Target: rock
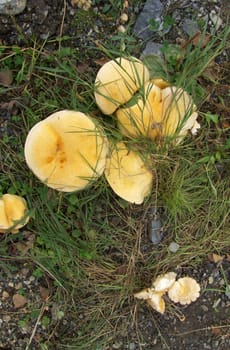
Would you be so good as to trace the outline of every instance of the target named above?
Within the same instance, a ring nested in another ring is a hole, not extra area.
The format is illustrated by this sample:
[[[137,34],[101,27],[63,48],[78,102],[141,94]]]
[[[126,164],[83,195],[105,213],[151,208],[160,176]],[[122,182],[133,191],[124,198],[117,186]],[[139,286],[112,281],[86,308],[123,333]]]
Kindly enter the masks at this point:
[[[190,37],[194,36],[199,30],[199,28],[197,22],[193,20],[187,18],[187,19],[184,20],[182,27],[185,33]]]
[[[139,38],[144,40],[148,40],[152,37],[153,33],[150,28],[149,23],[150,20],[154,20],[156,22],[161,23],[161,17],[163,13],[163,6],[160,0],[147,0],[142,11],[138,17],[133,29],[133,33]]]
[[[15,15],[19,14],[25,10],[27,0],[0,0],[0,14],[11,15]]]
[[[161,57],[162,57],[162,54],[161,49],[163,45],[162,44],[151,41],[149,41],[146,45],[146,46],[141,55],[141,58],[145,56],[151,55],[155,55]]]
[[[173,252],[171,253],[176,253],[178,250],[180,246],[175,242],[171,242],[169,245],[168,250],[169,248],[169,251]]]
[[[161,220],[157,218],[155,218],[150,221],[149,220],[148,227],[148,232],[149,238],[154,245],[155,245],[159,244],[163,237],[163,233],[161,230],[162,226],[161,224]]]
[[[211,12],[209,16],[215,27],[215,30],[217,30],[222,26],[223,22],[223,20],[216,14],[212,12]]]

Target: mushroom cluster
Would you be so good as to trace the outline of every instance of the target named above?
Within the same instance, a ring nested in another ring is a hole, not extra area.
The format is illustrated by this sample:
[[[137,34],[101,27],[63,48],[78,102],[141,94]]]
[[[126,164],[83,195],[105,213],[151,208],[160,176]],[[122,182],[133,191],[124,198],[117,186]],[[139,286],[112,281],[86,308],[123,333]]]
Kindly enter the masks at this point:
[[[143,289],[139,292],[134,294],[134,298],[145,300],[153,309],[162,314],[165,312],[165,301],[163,297],[167,291],[169,299],[176,303],[180,303],[182,305],[187,305],[195,301],[199,297],[200,293],[200,285],[196,281],[196,280],[188,276],[180,278],[176,281],[176,273],[172,272],[169,272],[165,274],[158,276],[150,288]]]
[[[116,143],[112,140],[108,141],[102,127],[91,117],[79,111],[63,110],[51,115],[38,123],[30,130],[25,143],[25,155],[26,163],[35,175],[45,184],[53,189],[65,192],[79,191],[85,188],[88,184],[97,179],[104,173],[109,184],[115,193],[122,198],[132,203],[141,204],[150,193],[154,179],[152,168],[148,155],[144,157],[124,141]],[[162,79],[150,79],[149,69],[139,60],[133,57],[127,58],[119,57],[106,63],[99,69],[95,80],[94,93],[96,103],[105,116],[115,114],[120,132],[123,137],[147,137],[157,142],[169,136],[176,136],[177,144],[187,133],[189,129],[194,134],[198,128],[196,107],[191,98],[183,89],[171,86]]]
[[[19,196],[11,194],[4,194],[0,199],[0,233],[7,233],[5,232],[17,233],[21,227],[22,227],[28,223],[29,219],[29,218],[27,206],[25,199]]]
[[[164,140],[168,137],[176,139],[176,143],[179,143],[189,131],[195,135],[200,126],[197,120],[198,114],[196,111],[196,106],[187,92],[180,88],[173,86],[161,79],[150,79],[150,74],[147,67],[140,61],[134,58],[127,59],[123,58],[118,58],[108,62],[99,69],[95,82],[95,98],[98,106],[104,114],[115,114],[120,131],[124,136],[133,137],[147,137],[157,142]],[[135,95],[136,91],[139,94]]]

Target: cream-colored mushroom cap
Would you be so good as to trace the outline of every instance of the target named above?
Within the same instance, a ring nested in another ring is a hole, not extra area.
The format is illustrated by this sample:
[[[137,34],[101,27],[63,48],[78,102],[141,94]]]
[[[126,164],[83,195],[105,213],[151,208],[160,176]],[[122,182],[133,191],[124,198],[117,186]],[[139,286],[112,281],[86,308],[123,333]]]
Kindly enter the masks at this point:
[[[29,167],[36,176],[44,183],[48,186],[59,191],[70,192],[80,190],[86,187],[89,183],[102,175],[105,167],[106,157],[108,150],[108,142],[101,128],[97,126],[93,119],[83,113],[76,111],[62,110],[51,115],[42,121],[36,124],[30,131],[27,137],[25,145],[25,158]]]
[[[161,89],[156,85],[150,81],[145,84],[143,93],[138,99],[136,103],[130,107],[123,108],[119,108],[116,112],[116,116],[118,120],[118,125],[120,130],[123,135],[128,136],[136,137],[140,136],[147,137],[154,139],[161,133],[162,106]]]
[[[27,214],[28,208],[27,210],[27,205],[25,199],[19,196],[10,194],[4,194],[0,199],[0,233],[4,233],[8,231],[13,233],[17,233],[19,229],[25,225],[29,220],[29,216]]]
[[[172,272],[169,272],[163,275],[160,275],[157,277],[153,283],[153,289],[157,292],[165,292],[171,288],[174,283],[176,279],[176,273]]]
[[[154,291],[150,288],[147,288],[135,294],[134,293],[134,297],[140,299],[146,300],[146,301],[153,309],[162,314],[165,312],[165,302],[162,296],[163,296],[164,293],[159,293]]]
[[[199,128],[196,121],[198,115],[196,111],[196,106],[193,102],[191,96],[189,96],[187,92],[180,88],[174,87],[168,87],[162,90],[162,137],[171,136],[178,132],[178,143],[187,134],[188,130],[192,130]]]
[[[95,82],[95,99],[98,106],[103,113],[107,115],[113,113],[119,106],[124,104],[128,102],[136,91],[147,81],[149,80],[149,72],[147,67],[139,60],[133,57],[129,58],[123,58],[119,57],[104,64],[100,69],[97,74]]]
[[[178,302],[183,305],[189,304],[194,301],[199,297],[200,293],[200,286],[196,281],[196,280],[190,277],[184,277],[177,280],[168,291],[168,295],[171,300],[177,303]]]
[[[111,187],[116,194],[127,201],[132,203],[141,204],[144,200],[146,196],[150,194],[152,186],[153,181],[153,177],[152,172],[148,169],[140,155],[132,150],[129,150],[123,142],[118,142],[115,146],[111,153],[106,162],[105,176]]]

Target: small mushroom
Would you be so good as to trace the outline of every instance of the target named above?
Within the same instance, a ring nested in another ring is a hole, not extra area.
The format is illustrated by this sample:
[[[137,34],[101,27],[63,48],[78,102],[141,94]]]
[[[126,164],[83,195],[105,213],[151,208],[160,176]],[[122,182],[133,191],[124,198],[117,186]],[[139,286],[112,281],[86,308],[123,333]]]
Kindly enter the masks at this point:
[[[111,153],[106,162],[105,175],[108,182],[115,193],[122,198],[132,203],[141,204],[144,200],[146,196],[150,194],[152,186],[153,180],[153,176],[152,172],[148,169],[145,163],[138,153],[132,150],[129,150],[123,142],[118,142],[114,147]]]
[[[29,219],[27,205],[25,199],[19,196],[11,194],[4,194],[0,199],[0,233],[4,233],[8,232],[17,233],[21,227],[22,227],[28,223]]]
[[[146,301],[153,309],[162,314],[165,312],[165,302],[162,296],[163,296],[164,293],[155,292],[153,289],[149,288],[148,288],[134,294],[134,297],[138,299],[141,299],[146,300]]]
[[[153,289],[157,292],[165,292],[169,290],[173,285],[175,283],[176,277],[176,273],[172,272],[169,272],[163,275],[159,275],[155,280],[153,283]]]
[[[48,186],[59,191],[70,192],[80,190],[86,187],[92,181],[98,178],[104,172],[106,157],[108,150],[108,142],[101,128],[95,123],[93,119],[83,113],[76,111],[63,110],[55,113],[35,125],[30,131],[27,137],[25,145],[25,157],[27,164],[34,174],[44,183]]]
[[[200,293],[200,286],[196,281],[196,280],[190,277],[184,277],[177,280],[168,291],[168,295],[171,300],[177,303],[178,302],[183,305],[189,304],[194,301],[199,297]]]
[[[104,64],[100,69],[97,74],[95,82],[95,99],[98,106],[103,113],[107,115],[112,114],[119,106],[124,104],[128,102],[136,91],[147,81],[149,80],[149,72],[146,66],[139,60],[133,57],[129,58],[125,58],[119,57]]]

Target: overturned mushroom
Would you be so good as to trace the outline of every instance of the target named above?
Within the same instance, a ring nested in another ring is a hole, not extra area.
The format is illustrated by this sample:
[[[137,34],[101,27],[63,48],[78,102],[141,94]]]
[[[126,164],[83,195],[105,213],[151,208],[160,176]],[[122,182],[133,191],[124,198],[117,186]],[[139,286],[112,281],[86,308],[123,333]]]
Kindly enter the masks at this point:
[[[11,194],[4,194],[0,199],[0,233],[4,233],[8,232],[17,233],[21,227],[22,227],[28,223],[29,219],[29,218],[27,206],[25,199],[19,196]]]
[[[139,154],[138,154],[132,150],[129,150],[123,142],[118,142],[115,146],[107,160],[106,164],[105,173],[106,178],[114,192],[122,198],[132,203],[140,204],[144,201],[145,197],[149,195],[151,191],[153,179],[153,174],[147,167],[145,163],[142,159]]]
[[[200,286],[196,281],[196,280],[190,277],[184,277],[177,280],[168,291],[168,295],[171,300],[177,303],[178,302],[183,305],[189,304],[194,301],[199,297],[200,293]]]
[[[158,292],[165,292],[169,290],[173,285],[176,279],[176,273],[172,272],[169,272],[163,275],[159,275],[154,281],[153,284],[152,284],[155,291]]]
[[[139,60],[133,57],[129,58],[124,58],[120,57],[110,61],[104,64],[100,69],[97,74],[95,82],[95,99],[98,106],[104,114],[111,114],[121,105],[128,102],[136,91],[147,81],[149,80],[149,72],[146,66]]]
[[[102,175],[105,167],[106,157],[108,150],[108,142],[101,128],[95,123],[93,119],[83,113],[76,111],[63,110],[55,113],[35,125],[30,131],[27,137],[25,145],[25,157],[27,164],[34,174],[44,183],[48,186],[59,191],[70,192],[80,190],[86,187],[92,181]]]
[[[146,301],[153,309],[162,314],[165,312],[165,302],[163,298],[163,294],[165,293],[156,292],[152,289],[150,287],[139,292],[134,294],[134,297],[138,299],[141,299],[146,300]]]

